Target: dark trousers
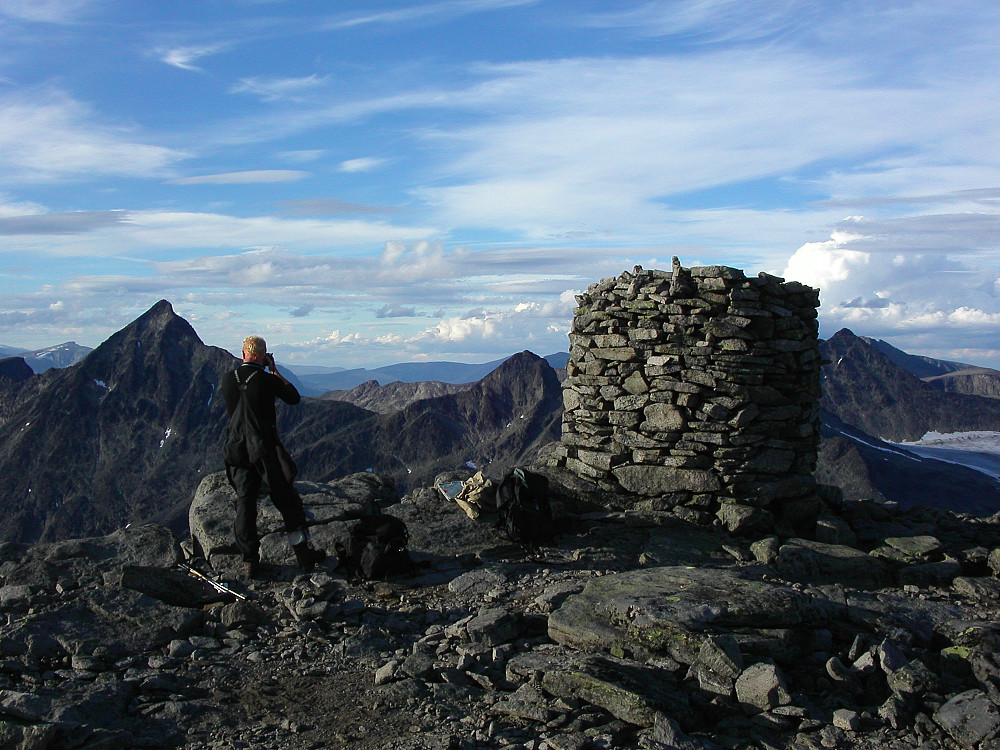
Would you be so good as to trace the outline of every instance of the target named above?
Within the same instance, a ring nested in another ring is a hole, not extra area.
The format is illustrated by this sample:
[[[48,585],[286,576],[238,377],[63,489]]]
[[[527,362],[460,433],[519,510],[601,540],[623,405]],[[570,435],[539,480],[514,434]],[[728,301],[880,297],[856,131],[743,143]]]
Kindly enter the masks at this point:
[[[291,482],[286,476],[286,468],[282,467],[283,449],[279,446],[269,452],[250,469],[227,467],[229,479],[236,493],[234,532],[237,547],[244,561],[258,562],[260,558],[257,525],[257,501],[265,480],[271,501],[282,517],[286,533],[305,528],[306,519],[301,498]]]

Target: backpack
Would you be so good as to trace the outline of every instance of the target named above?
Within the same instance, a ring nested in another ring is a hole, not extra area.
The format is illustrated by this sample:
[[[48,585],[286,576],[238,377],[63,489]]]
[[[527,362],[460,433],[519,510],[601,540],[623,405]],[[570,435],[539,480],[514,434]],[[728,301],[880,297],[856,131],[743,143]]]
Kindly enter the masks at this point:
[[[234,374],[239,389],[240,399],[230,418],[229,423],[222,440],[222,449],[224,460],[227,466],[236,468],[249,469],[258,461],[263,454],[264,442],[259,423],[250,406],[246,391],[248,385],[257,372],[251,372],[246,381],[240,381],[238,368]]]
[[[366,580],[383,580],[388,577],[409,573],[415,566],[407,549],[408,535],[405,523],[394,516],[383,514],[364,516],[351,530],[346,547],[339,545],[337,550],[341,565],[345,567],[352,573]]]
[[[523,543],[531,549],[552,539],[557,532],[550,505],[548,480],[545,476],[519,468],[515,468],[507,474],[498,487],[496,495],[498,518],[496,525],[506,537],[512,541]]]

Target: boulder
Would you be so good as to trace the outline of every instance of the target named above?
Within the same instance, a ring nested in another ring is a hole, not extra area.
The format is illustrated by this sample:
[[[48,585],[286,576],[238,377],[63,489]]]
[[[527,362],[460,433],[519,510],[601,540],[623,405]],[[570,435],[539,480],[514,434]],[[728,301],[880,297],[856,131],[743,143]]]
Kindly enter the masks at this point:
[[[995,703],[981,690],[973,689],[954,696],[934,712],[933,718],[953,739],[964,747],[975,747],[983,740],[994,736],[1000,728],[1000,711]]]
[[[333,542],[342,540],[346,534],[346,523],[388,505],[398,499],[391,479],[364,471],[328,483],[296,482],[295,486],[302,498],[310,531],[318,546],[333,550]],[[196,553],[210,560],[216,555],[234,554],[236,550],[233,534],[233,509],[235,495],[224,473],[207,475],[199,485],[189,510],[189,526]],[[280,515],[265,497],[258,503],[258,531],[261,537],[261,556],[265,562],[283,564],[291,562],[292,558],[284,537],[284,527]]]
[[[846,609],[842,604],[814,593],[810,595],[778,582],[760,579],[763,569],[750,567],[734,570],[662,567],[630,571],[598,578],[590,582],[581,593],[571,596],[549,617],[548,630],[552,640],[586,651],[643,654],[666,654],[684,664],[694,664],[698,659],[704,643],[720,629],[734,630],[739,629],[751,634],[762,629],[787,628],[811,622],[824,622],[846,617]]]
[[[893,569],[889,564],[851,547],[800,539],[791,539],[782,545],[774,562],[775,568],[784,576],[792,580],[825,583],[850,582],[851,586],[859,588],[880,588],[890,586],[894,583]]]

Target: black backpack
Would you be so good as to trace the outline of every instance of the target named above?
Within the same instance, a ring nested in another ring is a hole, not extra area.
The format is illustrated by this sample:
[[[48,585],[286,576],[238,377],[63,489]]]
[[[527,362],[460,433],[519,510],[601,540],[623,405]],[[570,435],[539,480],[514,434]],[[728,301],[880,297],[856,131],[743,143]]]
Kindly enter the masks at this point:
[[[398,518],[384,513],[363,517],[351,530],[346,547],[339,545],[337,550],[341,566],[346,567],[350,573],[366,580],[383,580],[389,577],[409,573],[415,567],[407,549],[408,535],[405,523]]]
[[[234,374],[240,394],[240,399],[230,418],[229,423],[222,440],[222,449],[224,460],[227,466],[236,468],[249,469],[263,456],[264,441],[258,420],[250,407],[246,391],[248,385],[257,372],[251,372],[246,381],[240,381],[238,368]]]
[[[547,477],[521,468],[515,468],[508,473],[498,487],[496,497],[498,517],[496,525],[509,540],[524,544],[532,549],[541,544],[552,540],[556,533],[556,528],[549,501],[549,487]]]

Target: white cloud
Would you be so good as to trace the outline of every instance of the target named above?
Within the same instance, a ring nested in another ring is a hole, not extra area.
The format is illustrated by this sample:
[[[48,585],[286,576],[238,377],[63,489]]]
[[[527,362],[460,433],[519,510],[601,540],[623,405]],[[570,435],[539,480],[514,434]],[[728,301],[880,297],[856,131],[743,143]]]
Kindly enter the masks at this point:
[[[362,26],[375,25],[384,26],[418,22],[431,22],[444,20],[473,13],[489,11],[534,4],[540,0],[444,0],[439,2],[421,3],[411,7],[379,12],[359,14],[344,14],[331,18],[326,22],[325,27],[330,30],[344,30]]]
[[[997,293],[997,245],[992,255],[953,252],[955,247],[975,248],[980,241],[981,223],[991,217],[985,215],[970,225],[946,216],[927,215],[898,218],[891,222],[879,222],[860,217],[845,220],[829,241],[803,244],[790,259],[782,275],[820,288],[822,304],[820,311],[821,335],[828,336],[844,326],[858,334],[885,339],[904,351],[991,366],[1000,366],[995,359],[995,332],[1000,321],[1000,297]],[[939,250],[926,247],[927,239],[914,243],[915,227],[935,228],[929,236],[944,235],[944,227],[950,228],[946,246]]]
[[[377,168],[386,162],[386,160],[372,157],[364,157],[347,160],[340,163],[339,169],[343,172],[352,173],[369,172]]]
[[[151,177],[167,174],[174,164],[189,155],[183,152],[143,142],[135,132],[125,128],[104,124],[89,106],[73,99],[58,90],[50,89],[39,92],[20,92],[0,97],[0,182],[17,183],[48,180],[92,178],[100,176]]]
[[[195,176],[170,180],[171,184],[184,185],[209,184],[253,184],[287,182],[296,181],[308,176],[308,172],[293,170],[249,170],[234,172]]]
[[[92,0],[4,0],[0,5],[0,16],[26,21],[59,24],[72,23],[98,4]]]
[[[228,48],[230,44],[217,43],[215,44],[162,48],[156,50],[157,57],[166,64],[186,71],[201,72],[202,69],[194,64],[198,59],[216,54]]]
[[[265,78],[251,77],[242,79],[230,89],[231,93],[243,93],[252,95],[269,102],[284,100],[301,101],[303,96],[307,92],[326,85],[328,78],[313,74],[305,77],[274,78]]]

